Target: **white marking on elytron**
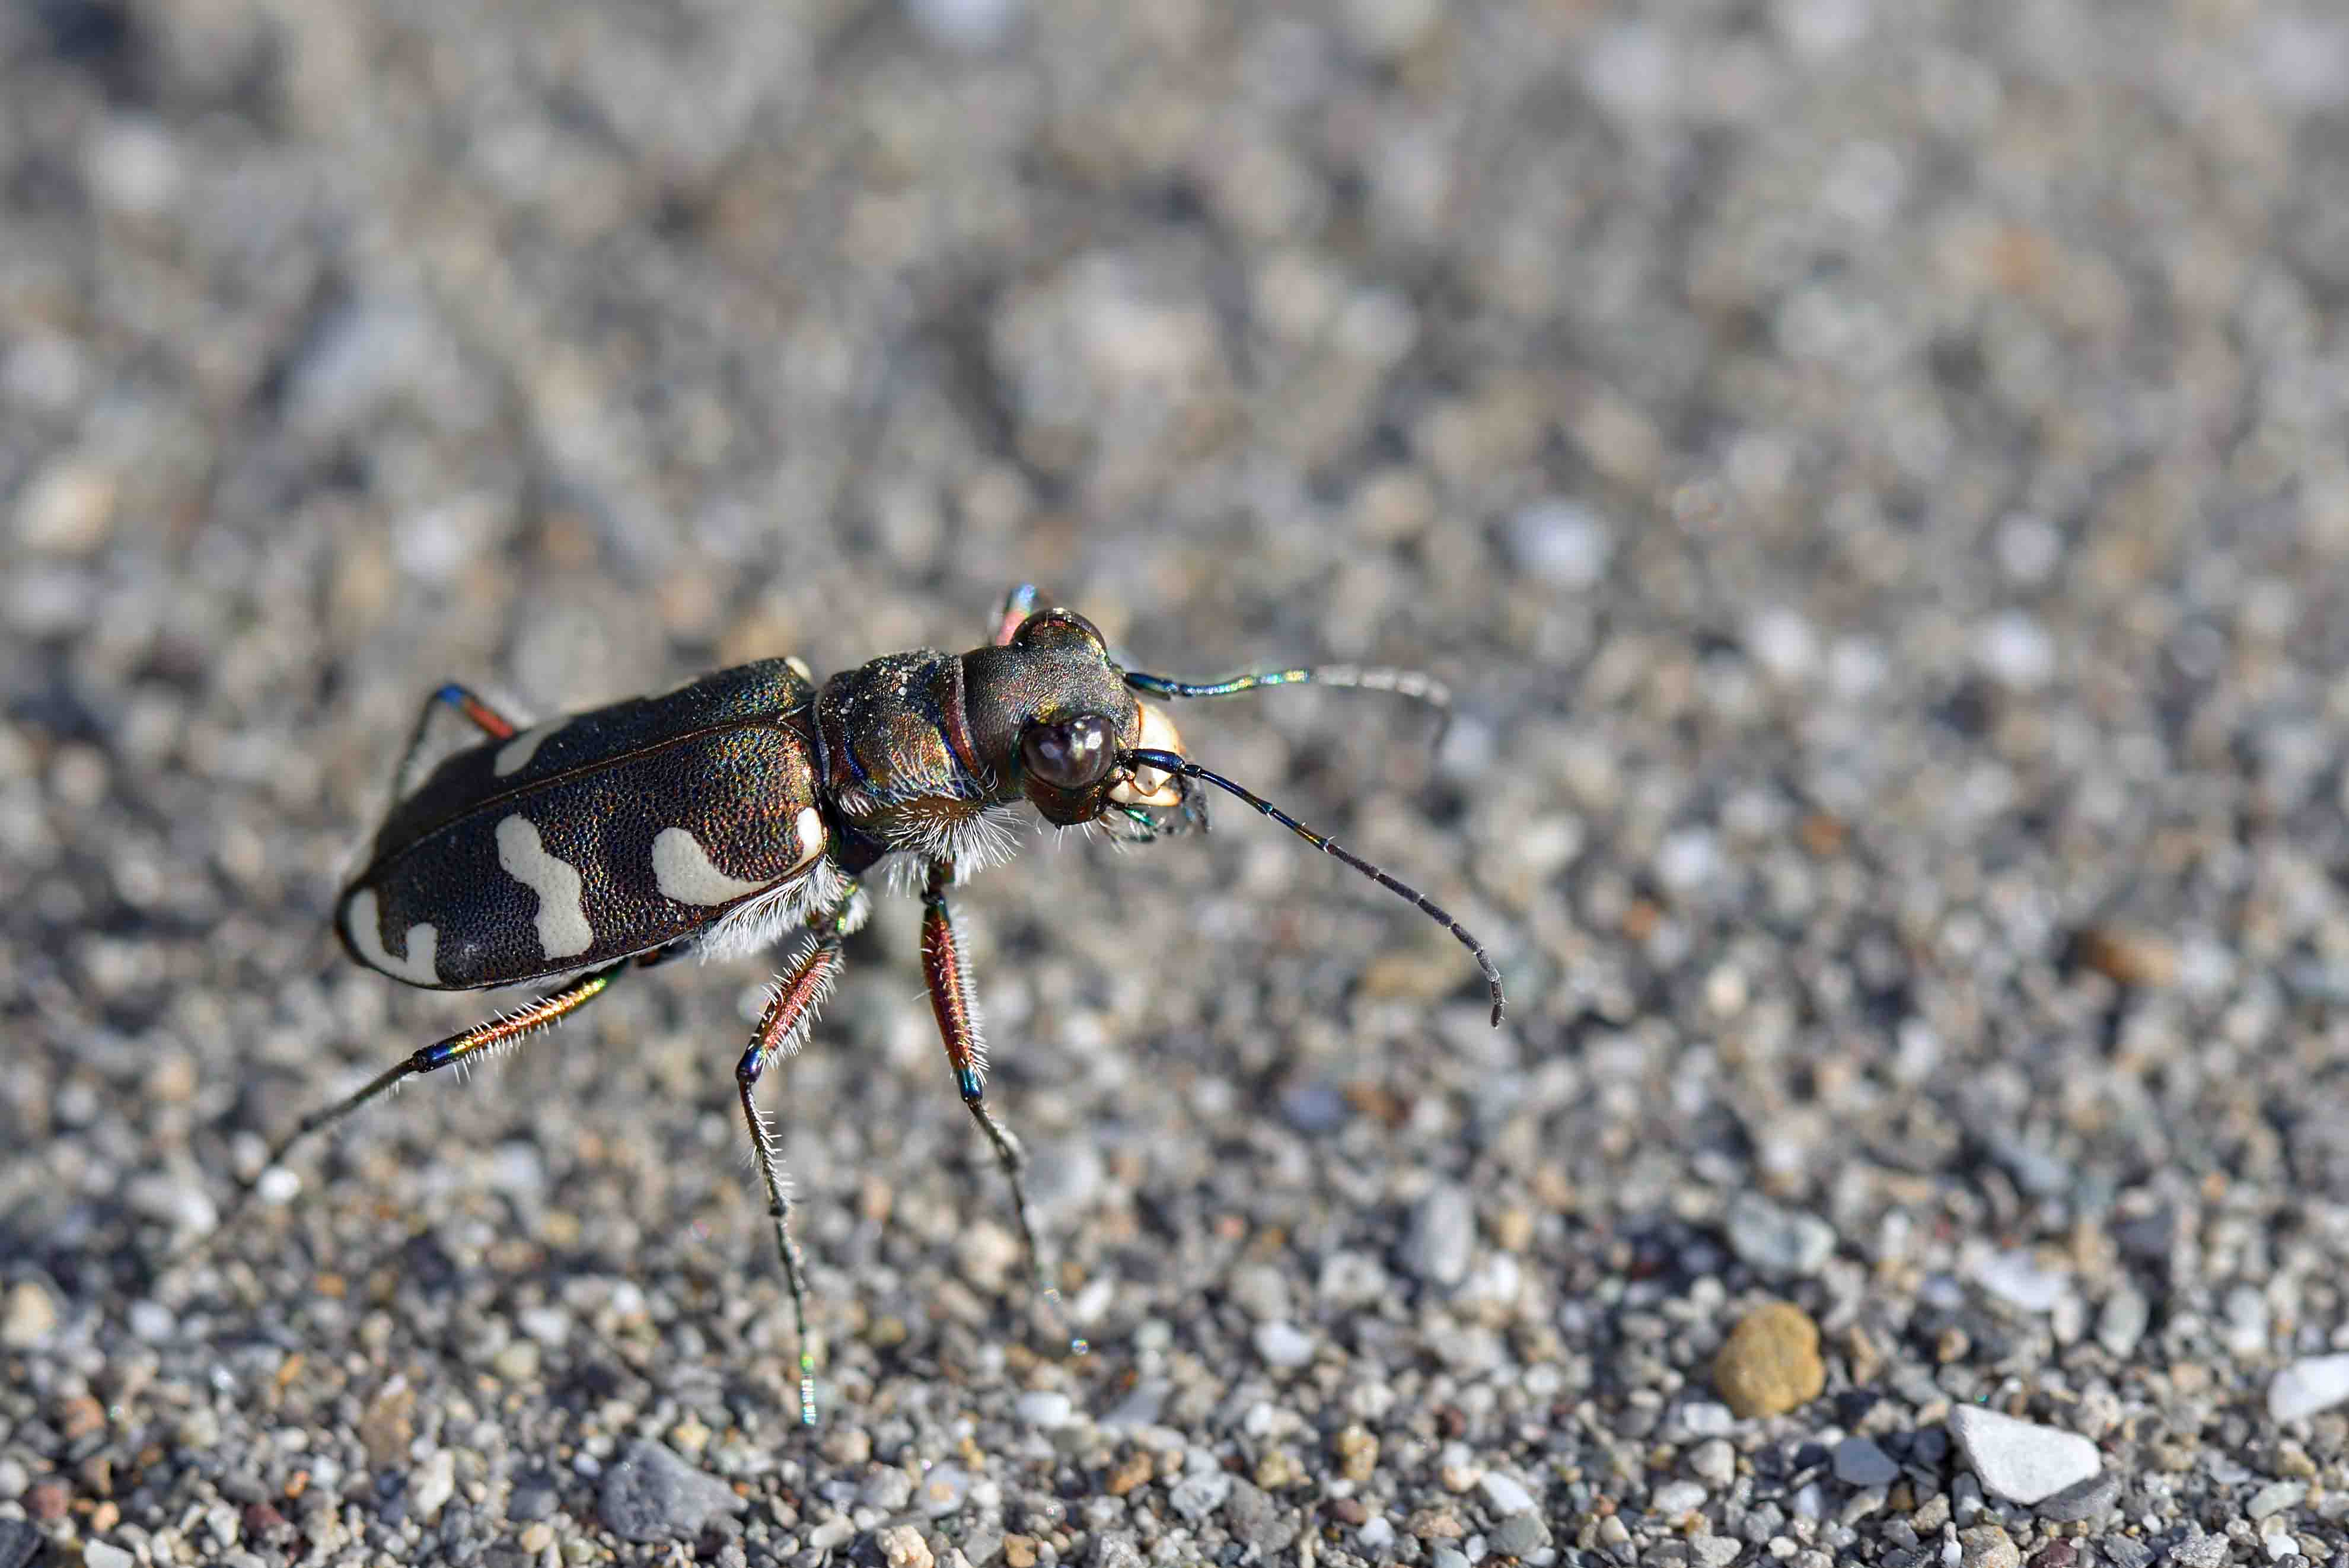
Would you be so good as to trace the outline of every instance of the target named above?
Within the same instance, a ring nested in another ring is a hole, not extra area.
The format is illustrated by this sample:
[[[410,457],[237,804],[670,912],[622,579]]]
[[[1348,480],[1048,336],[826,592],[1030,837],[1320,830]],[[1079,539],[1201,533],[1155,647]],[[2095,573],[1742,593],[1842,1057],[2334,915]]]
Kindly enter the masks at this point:
[[[794,870],[808,863],[823,852],[828,841],[820,813],[812,807],[803,807],[796,820],[796,837],[802,856],[794,865]]]
[[[709,859],[706,851],[690,831],[678,826],[661,830],[651,844],[651,860],[658,889],[663,894],[678,902],[704,906],[728,903],[761,890],[767,882],[737,879],[719,871]]]
[[[567,720],[557,720],[528,729],[514,737],[497,752],[493,763],[493,774],[499,778],[508,777],[529,764],[543,743],[557,731],[565,727]]]
[[[584,952],[593,944],[593,934],[584,908],[583,882],[578,870],[545,851],[538,827],[518,814],[502,820],[495,830],[501,867],[538,894],[537,929],[543,954],[548,958],[566,957]]]
[[[347,927],[361,956],[371,967],[413,985],[431,986],[440,984],[436,965],[437,931],[433,924],[421,923],[411,925],[405,935],[406,958],[395,957],[386,948],[380,933],[378,899],[373,889],[364,889],[353,895],[348,907]]]

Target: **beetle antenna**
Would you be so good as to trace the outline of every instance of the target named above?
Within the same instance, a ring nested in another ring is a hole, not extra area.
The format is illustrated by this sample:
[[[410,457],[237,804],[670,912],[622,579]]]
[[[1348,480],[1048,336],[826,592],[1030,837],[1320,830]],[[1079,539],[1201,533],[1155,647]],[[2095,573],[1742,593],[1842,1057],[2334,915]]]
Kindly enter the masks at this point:
[[[1132,670],[1121,672],[1125,686],[1167,698],[1195,698],[1222,696],[1270,686],[1309,684],[1392,692],[1447,710],[1452,703],[1450,688],[1425,672],[1391,667],[1331,665],[1309,667],[1293,667],[1250,672],[1211,682],[1188,682]]]
[[[1501,975],[1484,945],[1447,912],[1414,889],[1324,835],[1317,832],[1243,787],[1172,752],[1140,748],[1121,753],[1120,762],[1130,769],[1136,766],[1198,779],[1232,794],[1323,851],[1415,904],[1422,911],[1447,929],[1473,954],[1486,981],[1492,1004],[1491,1023],[1497,1028],[1504,1017]]]

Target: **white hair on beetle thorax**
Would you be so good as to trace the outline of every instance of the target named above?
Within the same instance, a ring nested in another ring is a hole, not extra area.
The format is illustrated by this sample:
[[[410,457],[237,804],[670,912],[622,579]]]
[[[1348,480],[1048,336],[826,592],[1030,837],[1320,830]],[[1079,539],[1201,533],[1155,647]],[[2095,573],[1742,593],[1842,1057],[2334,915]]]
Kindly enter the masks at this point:
[[[769,948],[793,927],[802,924],[813,914],[834,906],[848,893],[849,881],[828,858],[820,858],[801,873],[748,900],[728,912],[695,945],[702,961],[730,958]],[[854,924],[862,924],[862,917],[852,908]]]

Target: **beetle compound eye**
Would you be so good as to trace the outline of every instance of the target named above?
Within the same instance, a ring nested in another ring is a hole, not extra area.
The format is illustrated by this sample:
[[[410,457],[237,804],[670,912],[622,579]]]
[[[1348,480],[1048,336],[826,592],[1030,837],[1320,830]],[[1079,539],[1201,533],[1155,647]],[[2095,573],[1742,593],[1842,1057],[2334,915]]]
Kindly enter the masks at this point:
[[[1085,714],[1068,722],[1031,725],[1021,738],[1022,763],[1030,772],[1055,789],[1076,791],[1097,784],[1106,774],[1114,757],[1110,726],[1105,717]]]

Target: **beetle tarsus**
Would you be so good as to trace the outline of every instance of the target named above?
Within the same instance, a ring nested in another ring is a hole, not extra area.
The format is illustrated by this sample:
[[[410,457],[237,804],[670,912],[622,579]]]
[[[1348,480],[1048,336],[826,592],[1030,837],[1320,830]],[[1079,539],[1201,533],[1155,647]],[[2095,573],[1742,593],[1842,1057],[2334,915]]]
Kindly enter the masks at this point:
[[[792,1201],[789,1184],[775,1149],[772,1130],[756,1106],[755,1089],[768,1065],[794,1047],[799,1036],[807,1028],[844,961],[844,945],[836,929],[807,945],[790,972],[778,981],[737,1070],[738,1089],[760,1176],[766,1190],[778,1253],[793,1308],[795,1331],[801,1349],[799,1402],[802,1425],[816,1424],[814,1341],[809,1326],[803,1263],[790,1229]],[[836,927],[844,913],[845,903],[827,916]]]

